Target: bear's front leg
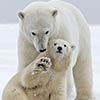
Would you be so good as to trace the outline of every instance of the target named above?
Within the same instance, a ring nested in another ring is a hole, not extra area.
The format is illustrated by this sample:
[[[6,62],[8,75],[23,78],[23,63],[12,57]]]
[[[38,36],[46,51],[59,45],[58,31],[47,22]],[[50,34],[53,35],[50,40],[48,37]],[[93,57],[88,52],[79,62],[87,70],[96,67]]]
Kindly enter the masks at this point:
[[[25,68],[23,72],[22,71],[21,82],[23,86],[23,87],[28,88],[33,88],[39,86],[43,83],[46,83],[49,78],[49,73],[48,75],[49,71],[49,70],[51,66],[51,62],[50,58],[44,57],[42,57],[40,58],[35,61],[34,62],[33,67],[31,64],[29,67]]]
[[[74,76],[75,84],[76,88],[77,96],[75,100],[93,100],[92,91],[92,73],[91,60],[89,59],[92,59],[88,56],[87,58],[86,56],[86,59],[79,58],[75,67],[74,68]]]

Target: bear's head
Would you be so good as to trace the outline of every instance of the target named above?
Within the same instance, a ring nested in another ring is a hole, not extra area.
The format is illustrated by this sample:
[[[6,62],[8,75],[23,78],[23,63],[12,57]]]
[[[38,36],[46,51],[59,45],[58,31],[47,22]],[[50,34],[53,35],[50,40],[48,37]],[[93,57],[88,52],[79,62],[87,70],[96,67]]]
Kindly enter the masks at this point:
[[[54,59],[59,59],[60,60],[65,59],[69,57],[70,57],[70,56],[72,52],[75,48],[75,46],[71,44],[64,40],[60,39],[56,39],[54,40],[49,42],[49,44],[48,49],[49,47],[48,52],[49,52],[51,57]]]
[[[38,2],[38,3],[36,2],[35,4],[35,2],[27,6],[24,10],[19,12],[18,15],[21,20],[21,33],[24,34],[25,38],[26,38],[30,41],[29,42],[33,44],[37,52],[43,52],[47,50],[48,42],[50,38],[50,36],[51,38],[55,30],[55,28],[56,18],[55,18],[57,15],[57,10],[54,8],[53,8],[46,3],[44,2]]]

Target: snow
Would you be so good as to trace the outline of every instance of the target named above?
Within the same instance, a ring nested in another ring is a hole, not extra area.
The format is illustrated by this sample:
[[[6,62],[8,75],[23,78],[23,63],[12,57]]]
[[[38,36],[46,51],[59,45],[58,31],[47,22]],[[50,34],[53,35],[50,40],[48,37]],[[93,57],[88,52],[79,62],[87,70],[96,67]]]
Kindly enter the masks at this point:
[[[18,24],[1,24],[0,27],[0,100],[1,98],[2,92],[5,86],[11,77],[17,72],[17,67],[18,63],[17,58],[17,41],[19,28]],[[93,79],[94,77],[93,83],[95,98],[95,100],[100,100],[100,43],[99,45],[100,41],[100,25],[96,25],[94,26],[90,26],[91,32],[92,54],[93,71]]]

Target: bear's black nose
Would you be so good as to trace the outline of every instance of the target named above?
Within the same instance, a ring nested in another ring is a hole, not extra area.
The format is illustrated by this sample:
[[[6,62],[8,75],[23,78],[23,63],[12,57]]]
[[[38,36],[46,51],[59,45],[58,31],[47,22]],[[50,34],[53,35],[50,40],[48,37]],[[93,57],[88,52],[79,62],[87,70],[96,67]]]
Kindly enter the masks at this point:
[[[59,46],[58,48],[57,46],[58,51],[61,51],[62,49],[63,48]]]
[[[40,52],[45,52],[47,50],[45,49],[41,49]]]

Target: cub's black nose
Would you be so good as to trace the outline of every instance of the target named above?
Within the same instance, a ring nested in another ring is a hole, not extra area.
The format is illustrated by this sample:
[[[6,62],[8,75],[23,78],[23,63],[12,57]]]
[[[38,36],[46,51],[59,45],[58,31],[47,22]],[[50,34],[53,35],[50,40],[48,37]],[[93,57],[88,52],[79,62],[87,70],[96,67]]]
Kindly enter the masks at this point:
[[[63,48],[59,46],[58,48],[57,46],[58,51],[61,51],[62,49]]]
[[[45,49],[41,49],[40,52],[45,52],[47,50]]]

